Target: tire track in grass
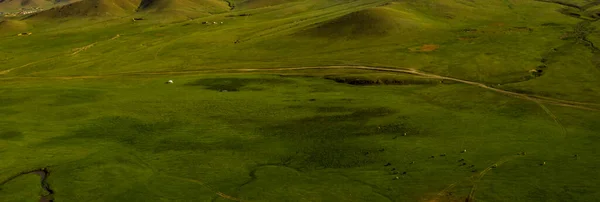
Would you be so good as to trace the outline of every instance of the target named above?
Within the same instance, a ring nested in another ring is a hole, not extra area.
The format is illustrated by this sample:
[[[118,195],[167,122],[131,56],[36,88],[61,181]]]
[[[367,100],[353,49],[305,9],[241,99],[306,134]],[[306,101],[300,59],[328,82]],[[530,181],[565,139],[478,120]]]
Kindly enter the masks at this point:
[[[70,55],[75,55],[90,48],[94,46],[98,43],[102,41],[98,41],[96,42],[95,42],[91,44],[78,48],[73,49],[73,53]],[[105,40],[107,41],[111,41],[116,39],[120,37],[120,34],[115,35],[117,36],[110,38],[112,39]]]
[[[536,100],[531,100],[533,101],[537,104],[553,119],[555,123],[557,123],[560,128],[561,128],[563,133],[566,138],[567,135],[567,131],[563,124],[561,123],[556,115],[544,105],[538,101]]]
[[[10,72],[15,70],[18,69],[33,65],[34,64],[35,64],[47,61],[52,60],[57,58],[57,56],[53,56],[55,57],[50,57],[45,59],[32,62],[26,64],[21,66],[5,70],[1,71],[0,70],[0,75],[4,75],[10,73]]]
[[[218,191],[214,189],[208,185],[201,181],[189,178],[180,177],[176,176],[169,175],[165,175],[165,176],[183,181],[189,182],[193,183],[198,184],[208,189],[212,192],[213,192],[220,197],[226,199],[234,201],[242,201],[241,199],[228,195],[222,192]]]
[[[61,55],[54,55],[56,56],[49,57],[45,59],[40,60],[28,63],[24,65],[5,70],[1,71],[0,70],[0,75],[4,75],[9,73],[12,71],[30,66],[35,64],[52,60],[57,59],[59,59]],[[72,49],[72,53],[68,55],[73,56],[94,46],[101,41],[98,41],[82,47]],[[117,35],[105,41],[111,41],[116,39],[120,37],[120,34],[117,34]]]
[[[379,188],[374,185],[368,183],[357,179],[352,178],[344,174],[339,174],[339,176],[341,176],[353,182],[354,182],[367,186],[371,188],[373,193],[380,196],[386,198],[389,202],[394,201],[390,196],[383,194]]]
[[[482,178],[493,169],[494,169],[509,161],[514,159],[518,157],[520,157],[520,154],[519,156],[515,156],[505,157],[500,160],[496,162],[492,165],[488,167],[478,174],[479,175],[474,176],[474,180],[473,183],[474,183],[469,195],[466,200],[467,202],[471,202],[475,200],[474,199],[475,193]]]
[[[479,183],[484,176],[492,170],[498,167],[507,162],[515,159],[521,156],[506,156],[501,158],[501,159],[477,174],[469,177],[465,179],[452,183],[442,190],[436,194],[436,196],[428,202],[435,202],[440,201],[440,197],[449,196],[452,190],[458,185],[465,183],[472,183],[473,185],[470,192],[465,201],[470,202],[474,200],[474,195]]]

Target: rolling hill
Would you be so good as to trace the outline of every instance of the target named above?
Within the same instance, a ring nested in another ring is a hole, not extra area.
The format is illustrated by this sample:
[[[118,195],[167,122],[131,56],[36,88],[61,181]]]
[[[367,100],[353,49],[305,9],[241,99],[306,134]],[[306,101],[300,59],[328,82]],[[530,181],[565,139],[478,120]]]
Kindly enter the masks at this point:
[[[143,16],[149,14],[160,18],[179,19],[186,19],[192,17],[196,17],[229,11],[230,7],[226,1],[218,0],[84,0],[61,6],[37,13],[29,17],[31,19],[44,19],[65,18],[74,17],[78,18],[87,17],[98,17],[107,18],[138,14]]]
[[[413,14],[399,11],[386,7],[375,7],[353,12],[334,19],[319,23],[316,27],[304,31],[311,36],[328,37],[348,37],[352,38],[363,37],[378,37],[404,33],[407,34],[413,32],[419,31],[427,27],[427,23]]]
[[[31,18],[37,19],[42,18],[48,19],[49,18],[81,17],[114,16],[120,16],[129,14],[134,13],[136,9],[139,5],[141,0],[84,0],[80,1],[61,6],[55,7],[32,15]]]
[[[0,19],[0,32],[18,32],[27,30],[29,27],[29,26],[26,22],[22,21],[12,20],[4,19]]]
[[[72,0],[0,0],[0,12],[7,12],[16,11],[22,8],[36,8],[34,7],[48,8],[57,5],[64,4],[74,1]]]

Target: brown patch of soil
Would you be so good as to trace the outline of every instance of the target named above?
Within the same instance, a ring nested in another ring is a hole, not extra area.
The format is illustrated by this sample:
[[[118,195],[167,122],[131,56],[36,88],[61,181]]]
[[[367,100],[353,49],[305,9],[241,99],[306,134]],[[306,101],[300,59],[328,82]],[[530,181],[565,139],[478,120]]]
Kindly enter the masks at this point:
[[[438,49],[439,49],[439,45],[433,44],[426,44],[419,47],[414,48],[410,48],[408,49],[412,52],[429,52],[434,51]]]
[[[427,45],[423,45],[420,50],[425,52],[429,52],[439,49],[439,45],[431,44],[425,44]]]

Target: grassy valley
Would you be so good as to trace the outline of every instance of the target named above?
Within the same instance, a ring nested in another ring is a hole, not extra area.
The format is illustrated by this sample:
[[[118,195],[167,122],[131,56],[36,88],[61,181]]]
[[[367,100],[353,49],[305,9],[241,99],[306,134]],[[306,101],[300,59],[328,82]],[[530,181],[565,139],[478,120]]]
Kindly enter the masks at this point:
[[[0,201],[154,201],[595,201],[600,195],[595,169],[600,163],[596,156],[600,115],[600,1],[590,0],[427,0],[415,1],[359,0],[81,0],[28,15],[0,19]]]

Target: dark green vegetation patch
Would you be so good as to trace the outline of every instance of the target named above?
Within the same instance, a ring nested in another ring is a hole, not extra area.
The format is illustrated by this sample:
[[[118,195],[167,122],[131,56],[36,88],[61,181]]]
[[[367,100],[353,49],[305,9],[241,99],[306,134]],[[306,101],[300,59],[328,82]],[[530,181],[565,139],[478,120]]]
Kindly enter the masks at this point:
[[[333,80],[339,83],[345,83],[353,85],[415,85],[438,84],[445,84],[454,83],[451,81],[422,78],[408,76],[388,75],[367,74],[365,75],[331,75],[325,76],[326,79]]]
[[[287,84],[292,82],[290,80],[273,78],[209,78],[205,79],[201,79],[185,84],[191,86],[201,86],[207,89],[218,91],[239,91],[250,85],[259,85],[259,87],[265,87],[282,84]],[[260,88],[250,88],[253,90],[260,90]]]
[[[19,131],[9,130],[7,131],[0,131],[0,139],[9,140],[22,138],[23,137],[23,133]]]
[[[169,130],[176,127],[178,123],[165,121],[155,122],[147,122],[130,117],[118,116],[109,116],[91,120],[87,124],[82,124],[80,128],[74,131],[70,135],[57,137],[55,141],[62,141],[68,139],[83,139],[89,141],[91,141],[95,139],[112,141],[138,147],[142,147],[149,146],[145,144],[163,135],[168,134]]]
[[[0,115],[11,115],[18,114],[19,112],[19,111],[8,109],[0,109]]]
[[[82,104],[96,102],[101,99],[104,92],[96,90],[69,89],[62,91],[57,95],[54,102],[49,105],[54,106],[64,106]]]
[[[0,97],[0,107],[6,107],[19,104],[20,103],[24,101],[25,99],[14,98],[6,97]]]
[[[365,127],[370,119],[394,115],[394,110],[381,107],[383,108],[368,108],[351,110],[354,112],[341,115],[320,115],[296,120],[288,121],[265,128],[265,134],[268,135],[287,136],[291,138],[306,138],[341,139],[366,134],[373,131]]]
[[[373,163],[379,160],[377,153],[380,152],[376,144],[361,144],[357,142],[357,138],[372,136],[409,133],[414,134],[416,130],[405,123],[400,122],[382,125],[372,125],[367,123],[372,119],[387,117],[392,117],[396,114],[395,110],[383,107],[365,108],[354,109],[341,107],[318,107],[318,111],[323,113],[332,112],[342,112],[345,114],[339,115],[322,115],[294,120],[289,120],[270,126],[265,126],[260,130],[264,135],[269,136],[275,135],[281,138],[290,139],[297,142],[298,155],[290,158],[291,166],[303,169],[326,168],[347,168],[363,166]]]

